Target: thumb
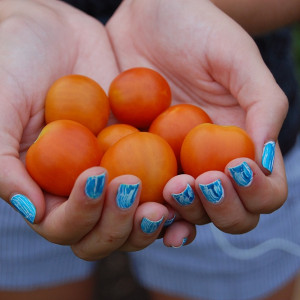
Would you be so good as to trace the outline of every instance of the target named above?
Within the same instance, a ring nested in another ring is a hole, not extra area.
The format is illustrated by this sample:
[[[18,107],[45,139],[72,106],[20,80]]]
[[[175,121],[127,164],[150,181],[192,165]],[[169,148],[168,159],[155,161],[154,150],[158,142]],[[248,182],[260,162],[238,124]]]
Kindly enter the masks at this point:
[[[9,101],[5,101],[7,98],[2,95],[2,97],[0,96],[0,174],[0,197],[7,202],[19,212],[29,223],[39,223],[43,217],[45,212],[45,202],[43,193],[27,172],[24,163],[21,161],[19,149],[22,147],[20,143],[23,133],[23,126],[24,120],[19,119],[19,114],[14,105],[9,105]],[[22,116],[26,115],[25,109]],[[21,111],[20,106],[18,109]]]
[[[256,150],[256,160],[267,173],[272,172],[275,155],[275,151],[279,133],[281,129],[288,110],[288,101],[286,96],[276,82],[271,73],[263,63],[261,59],[257,59],[255,64],[252,65],[253,71],[248,73],[251,74],[238,95],[238,100],[244,108],[246,112],[246,129],[254,141]]]
[[[41,190],[28,174],[22,162],[16,157],[9,157],[1,153],[0,158],[1,171],[0,174],[0,196],[7,202],[29,222],[32,223],[39,223],[43,217],[45,210],[45,205],[44,196]],[[0,142],[0,147],[2,150],[2,146]]]

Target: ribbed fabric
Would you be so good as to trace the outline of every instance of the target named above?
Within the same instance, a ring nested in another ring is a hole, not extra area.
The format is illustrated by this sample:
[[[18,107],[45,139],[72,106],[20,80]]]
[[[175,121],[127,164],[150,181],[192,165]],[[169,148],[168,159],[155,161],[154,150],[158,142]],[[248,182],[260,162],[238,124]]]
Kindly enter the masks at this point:
[[[25,223],[24,219],[0,198],[0,289],[10,290],[11,289],[29,289],[66,283],[72,281],[83,279],[90,275],[94,269],[94,263],[84,261],[76,257],[68,246],[62,246],[53,244],[47,241],[36,233]]]
[[[258,226],[250,232],[242,235],[232,235],[223,233],[210,224],[197,227],[197,238],[192,244],[176,249],[168,248],[163,245],[161,240],[142,251],[130,254],[133,272],[142,285],[148,288],[182,296],[207,300],[253,300],[267,295],[283,285],[293,277],[300,269],[300,236],[299,232],[300,224],[300,137],[296,146],[286,157],[285,161],[289,187],[289,197],[285,204],[278,210],[272,214],[262,215]]]

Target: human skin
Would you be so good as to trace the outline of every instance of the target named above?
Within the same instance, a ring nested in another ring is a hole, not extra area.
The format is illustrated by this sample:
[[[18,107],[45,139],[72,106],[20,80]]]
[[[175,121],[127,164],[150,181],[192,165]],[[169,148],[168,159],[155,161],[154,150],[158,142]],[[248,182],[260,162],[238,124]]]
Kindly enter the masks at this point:
[[[276,141],[288,108],[286,97],[265,65],[254,42],[239,25],[208,1],[152,1],[151,4],[145,0],[137,1],[128,0],[123,2],[106,26],[119,65],[122,70],[138,65],[153,68],[163,74],[170,84],[173,96],[173,103],[191,103],[201,106],[208,114],[214,123],[225,125],[236,125],[245,129],[254,141],[256,150],[256,161],[241,158],[231,161],[223,172],[210,171],[200,175],[195,179],[185,174],[172,178],[164,188],[165,199],[176,210],[180,209],[181,216],[192,223],[202,224],[210,220],[221,230],[232,233],[240,233],[248,231],[255,227],[261,213],[269,213],[279,208],[286,201],[287,189],[283,160],[277,143],[276,148],[276,155],[272,174],[266,171],[261,164],[262,150],[265,143],[269,141]],[[228,168],[241,164],[246,161],[255,175],[251,185],[247,187],[240,187],[231,178]],[[208,184],[221,179],[224,191],[224,198],[217,205],[207,201],[200,190],[199,184]],[[196,196],[195,201],[189,205],[182,207],[173,199],[172,194],[181,193],[188,184],[194,188]]]
[[[18,194],[25,195],[36,209],[36,215],[28,221],[29,226],[46,239],[54,243],[72,246],[74,253],[82,259],[91,260],[99,259],[117,250],[139,250],[150,244],[156,239],[163,224],[157,232],[146,234],[140,229],[140,222],[145,217],[156,222],[162,218],[168,219],[175,211],[155,202],[139,205],[139,191],[133,205],[127,211],[117,207],[115,199],[119,184],[135,184],[141,181],[137,178],[130,175],[117,178],[109,184],[104,186],[104,192],[95,199],[90,199],[84,192],[85,185],[89,177],[105,174],[106,170],[97,166],[87,170],[79,176],[69,198],[59,197],[44,193],[28,174],[24,165],[24,161],[27,149],[35,140],[44,125],[44,99],[49,86],[59,77],[71,73],[82,74],[94,79],[107,91],[111,81],[119,72],[111,45],[104,27],[100,22],[60,1],[26,0],[2,0],[0,4],[0,73],[1,83],[0,106],[0,162],[1,166],[0,179],[0,196],[9,203],[13,195]],[[174,233],[178,240],[183,238],[182,234],[187,234],[191,242],[195,235],[195,225],[182,221],[184,232]],[[178,242],[171,237],[167,243]],[[172,225],[167,231],[174,234]]]
[[[68,200],[43,193],[26,172],[23,163],[27,148],[34,141],[43,125],[43,108],[45,91],[56,78],[69,73],[79,73],[93,78],[107,90],[110,82],[121,70],[137,65],[151,67],[162,73],[170,83],[175,103],[187,102],[201,105],[216,123],[239,125],[246,129],[256,143],[257,161],[247,161],[256,175],[250,188],[243,189],[233,183],[228,171],[204,173],[195,180],[187,175],[173,178],[165,188],[165,199],[187,222],[183,226],[192,240],[195,233],[193,224],[204,224],[211,220],[222,230],[233,233],[245,232],[256,226],[260,213],[270,212],[283,205],[287,190],[283,162],[278,145],[272,175],[261,167],[261,156],[264,142],[276,140],[287,110],[287,99],[265,66],[253,41],[238,25],[207,1],[191,1],[182,8],[182,0],[172,1],[172,6],[165,1],[131,1],[125,0],[105,28],[97,21],[58,1],[33,1],[4,0],[0,3],[1,19],[0,37],[3,41],[1,51],[2,57],[0,75],[4,88],[1,92],[1,116],[0,120],[1,146],[0,158],[2,169],[0,176],[0,196],[8,202],[14,193],[24,194],[32,201],[37,211],[32,229],[54,243],[71,245],[76,255],[85,259],[98,259],[118,249],[129,250],[142,249],[154,241],[157,235],[152,235],[148,239],[140,232],[138,224],[144,215],[156,219],[170,214],[167,207],[153,203],[137,207],[137,202],[123,219],[124,223],[120,222],[120,211],[106,209],[103,195],[93,202],[89,201],[83,193],[83,187],[88,177],[106,172],[98,167],[87,170],[78,179]],[[200,183],[208,183],[216,179],[222,179],[226,196],[219,207],[205,201],[198,187]],[[189,207],[182,207],[173,201],[171,194],[180,192],[188,183],[195,188],[196,199]],[[113,201],[116,190],[121,181],[136,183],[138,178],[123,176],[107,188],[107,198]],[[163,239],[168,246],[172,240],[172,225]],[[242,159],[237,159],[232,165],[240,163]],[[108,227],[115,235],[108,234]],[[113,239],[114,243],[104,243]],[[22,44],[22,53],[18,52]],[[233,209],[235,218],[231,218]]]

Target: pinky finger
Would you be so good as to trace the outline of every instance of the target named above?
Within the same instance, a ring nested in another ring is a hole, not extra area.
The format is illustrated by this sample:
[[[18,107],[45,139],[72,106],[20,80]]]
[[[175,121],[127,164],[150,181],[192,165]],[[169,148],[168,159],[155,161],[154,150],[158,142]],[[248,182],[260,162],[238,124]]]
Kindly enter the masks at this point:
[[[169,247],[178,248],[185,245],[189,244],[195,239],[196,235],[196,226],[183,220],[179,221],[175,221],[171,226],[166,229],[163,239],[165,246]]]

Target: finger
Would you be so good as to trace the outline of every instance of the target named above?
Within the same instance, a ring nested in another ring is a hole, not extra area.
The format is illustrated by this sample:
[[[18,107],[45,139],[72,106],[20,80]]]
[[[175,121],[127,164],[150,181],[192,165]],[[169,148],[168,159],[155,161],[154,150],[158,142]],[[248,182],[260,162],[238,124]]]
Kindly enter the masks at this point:
[[[253,214],[246,210],[238,196],[229,178],[224,173],[216,171],[209,171],[199,176],[196,180],[195,187],[196,185],[196,190],[209,217],[216,227],[225,232],[234,234],[247,232],[254,228],[257,224],[259,220],[259,214]]]
[[[135,211],[139,203],[139,199],[141,190],[141,182],[136,176],[130,175],[123,175],[113,179],[108,186],[107,191],[104,208],[100,220],[92,231],[76,244],[72,246],[73,252],[79,257],[86,260],[96,260],[105,257],[122,246],[129,236],[132,229]]]
[[[178,221],[173,223],[170,227],[168,227],[163,238],[163,243],[164,241],[165,246],[169,247],[178,248],[182,247],[182,246],[190,244],[195,238],[196,236],[196,230],[195,226],[188,222],[181,220],[183,221]]]
[[[105,169],[98,167],[93,167],[83,172],[77,179],[70,195],[68,199],[49,195],[46,200],[47,204],[46,215],[43,221],[39,224],[33,226],[34,230],[53,243],[71,245],[84,237],[97,223],[101,214],[103,206],[106,187],[107,175]]]
[[[275,159],[274,170],[272,174],[268,176],[265,175],[256,163],[246,158],[244,159],[239,158],[230,162],[226,167],[225,172],[231,179],[235,189],[245,208],[250,212],[255,214],[264,213],[270,213],[282,206],[287,197],[287,187],[284,164],[279,154],[279,157]],[[279,148],[277,152],[279,153]]]
[[[205,224],[211,221],[210,220],[198,196],[194,191],[195,187],[195,179],[191,176],[186,174],[182,174],[174,177],[168,181],[164,189],[163,194],[166,201],[174,210],[178,212],[181,217],[190,222],[194,224]]]
[[[168,209],[163,205],[159,203],[151,202],[147,202],[140,205],[137,210],[134,218],[134,222],[132,231],[128,239],[124,245],[119,249],[125,251],[135,251],[143,249],[148,246],[155,241],[158,237],[169,214]]]
[[[270,71],[266,66],[254,42],[248,40],[253,51],[247,51],[247,58],[246,60],[244,54],[240,53],[235,57],[234,65],[243,61],[243,68],[232,68],[230,76],[231,81],[230,83],[231,91],[246,113],[246,119],[245,124],[246,130],[252,138],[256,147],[256,160],[260,165],[263,171],[268,175],[272,170],[272,163],[274,146],[277,139],[288,110],[288,101],[286,96],[277,83]]]
[[[43,193],[39,187],[28,174],[23,163],[19,160],[18,156],[8,156],[4,154],[0,154],[0,163],[1,167],[0,178],[0,194],[1,198],[8,202],[14,209],[24,217],[26,221],[32,224],[35,223],[39,223],[43,218],[45,210],[45,202]],[[1,141],[0,143],[0,149],[1,147]]]

